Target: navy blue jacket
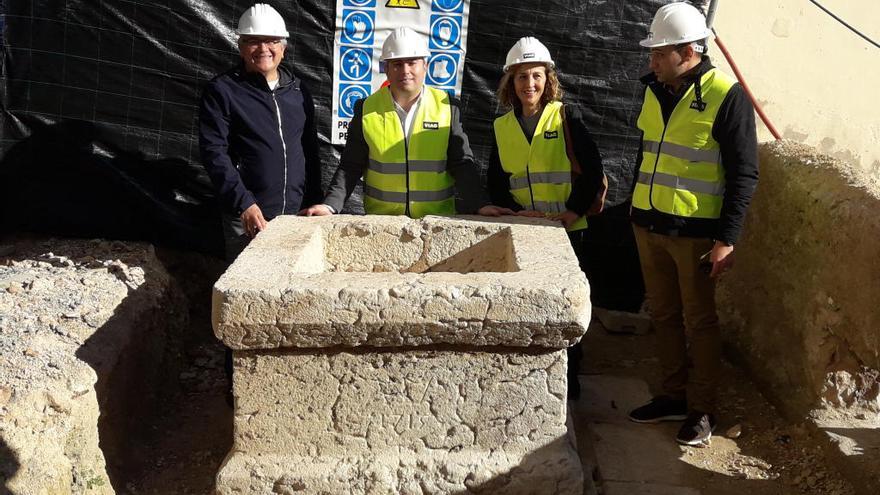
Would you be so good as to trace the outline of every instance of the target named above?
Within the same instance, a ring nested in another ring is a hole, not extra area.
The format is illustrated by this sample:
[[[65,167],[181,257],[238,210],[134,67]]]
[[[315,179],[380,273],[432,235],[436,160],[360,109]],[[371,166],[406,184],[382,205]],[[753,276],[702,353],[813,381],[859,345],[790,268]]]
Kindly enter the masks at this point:
[[[268,221],[280,214],[295,214],[302,206],[320,203],[323,197],[321,189],[320,166],[313,100],[305,87],[284,68],[279,66],[279,85],[271,91],[264,77],[257,73],[247,73],[241,65],[212,79],[203,90],[200,108],[199,139],[202,162],[217,191],[220,202],[226,213],[238,215],[256,202]]]

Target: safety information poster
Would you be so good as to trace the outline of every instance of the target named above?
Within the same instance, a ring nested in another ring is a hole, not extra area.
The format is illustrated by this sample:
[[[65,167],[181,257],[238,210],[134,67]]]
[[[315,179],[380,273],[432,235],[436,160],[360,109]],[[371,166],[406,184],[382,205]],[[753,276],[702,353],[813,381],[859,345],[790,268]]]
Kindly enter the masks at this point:
[[[469,7],[470,0],[337,0],[334,48],[332,118],[332,144],[346,143],[348,123],[353,115],[354,103],[380,88],[386,79],[379,61],[382,45],[388,35],[397,27],[408,27],[427,37],[430,54],[425,83],[456,95],[460,93],[465,55]]]

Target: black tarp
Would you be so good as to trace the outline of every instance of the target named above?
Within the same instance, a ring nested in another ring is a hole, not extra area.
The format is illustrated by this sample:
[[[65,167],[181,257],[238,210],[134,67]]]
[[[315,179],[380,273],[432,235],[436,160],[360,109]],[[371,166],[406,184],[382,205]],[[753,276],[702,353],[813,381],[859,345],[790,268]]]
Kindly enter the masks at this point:
[[[216,253],[222,244],[218,213],[207,177],[198,162],[197,104],[204,82],[237,62],[232,28],[252,0],[0,0],[2,47],[0,154],[0,226],[6,231],[32,231],[75,236],[141,240]],[[591,242],[597,257],[620,257],[619,266],[633,263],[626,213],[638,135],[632,126],[643,89],[636,79],[646,70],[646,55],[636,42],[645,36],[649,21],[662,0],[535,0],[531,2],[472,0],[461,102],[465,127],[479,161],[486,162],[492,120],[497,112],[494,95],[507,49],[522,35],[536,36],[548,46],[560,70],[567,101],[585,107],[610,180],[609,213],[595,219]],[[270,1],[285,19],[292,34],[285,61],[315,94],[325,185],[336,166],[341,148],[330,145],[333,36],[336,0]],[[356,199],[348,205],[352,211],[360,210]]]

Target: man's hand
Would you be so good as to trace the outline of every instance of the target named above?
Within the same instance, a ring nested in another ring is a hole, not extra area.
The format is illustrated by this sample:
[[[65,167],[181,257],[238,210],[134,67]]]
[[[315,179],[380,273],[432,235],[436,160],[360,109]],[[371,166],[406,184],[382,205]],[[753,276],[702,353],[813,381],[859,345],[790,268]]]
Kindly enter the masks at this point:
[[[734,246],[728,245],[721,241],[716,241],[711,251],[710,260],[712,263],[712,269],[710,273],[710,277],[717,277],[732,267],[734,263]]]
[[[245,233],[251,238],[255,237],[258,233],[266,228],[267,222],[265,219],[259,206],[255,203],[246,209],[240,216]]]
[[[566,210],[565,212],[558,214],[552,216],[551,219],[561,222],[565,228],[568,228],[581,217],[575,212],[570,210]]]
[[[333,213],[328,206],[321,204],[317,204],[301,210],[298,213],[298,215],[303,216],[323,216],[332,215]]]
[[[493,205],[487,205],[480,208],[477,212],[479,215],[486,216],[491,216],[496,217],[504,215],[512,215],[516,214],[510,209]]]
[[[528,217],[535,218],[545,218],[548,216],[543,212],[535,210],[521,210],[515,213],[518,216]]]

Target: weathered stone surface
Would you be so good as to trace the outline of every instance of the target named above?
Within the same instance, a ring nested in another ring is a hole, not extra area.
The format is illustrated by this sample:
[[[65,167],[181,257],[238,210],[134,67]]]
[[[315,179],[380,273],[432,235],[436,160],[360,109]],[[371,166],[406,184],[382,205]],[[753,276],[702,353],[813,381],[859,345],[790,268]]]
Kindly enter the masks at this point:
[[[113,494],[112,472],[132,451],[128,442],[138,427],[136,412],[142,410],[161,364],[165,328],[175,320],[176,302],[169,277],[150,246],[130,243],[70,240],[43,241],[3,245],[7,257],[0,259],[0,464],[0,484],[14,494]]]
[[[807,415],[836,442],[828,451],[836,454],[842,471],[870,494],[880,491],[880,478],[871,474],[880,471],[876,455],[852,455],[852,446],[878,445],[875,432],[880,431],[877,414],[880,409],[880,331],[880,312],[876,303],[880,294],[880,269],[876,239],[880,238],[880,184],[876,178],[865,177],[847,165],[800,144],[783,142],[760,145],[761,179],[736,252],[737,266],[722,278],[718,290],[718,305],[725,335],[765,390],[785,392],[769,394],[789,417],[801,418]]]
[[[428,217],[419,221],[401,217],[336,215],[322,218],[278,217],[260,234],[214,287],[214,326],[216,335],[233,349],[261,349],[278,347],[387,346],[417,346],[444,343],[448,344],[565,347],[580,339],[590,319],[589,290],[563,229],[543,220],[511,219],[515,224],[460,218]]]
[[[426,493],[438,494],[581,495],[583,491],[582,471],[576,456],[567,455],[568,439],[559,439],[545,450],[530,453],[484,452],[446,452],[434,453],[392,452],[376,457],[349,457],[326,459],[288,455],[267,455],[255,456],[235,451],[227,459],[218,478],[219,493],[336,494],[391,494],[420,495]]]
[[[583,474],[566,418],[566,345],[581,338],[589,318],[589,291],[563,229],[544,221],[527,220],[514,224],[470,219],[335,216],[315,219],[275,218],[214,287],[214,332],[234,349],[235,444],[216,481],[219,493],[433,493],[582,494]]]
[[[780,397],[782,407],[792,416],[804,416],[809,410],[822,405],[856,407],[865,407],[880,410],[871,370],[880,371],[880,313],[876,310],[880,291],[880,266],[875,243],[866,241],[880,238],[880,185],[853,172],[847,166],[802,145],[784,142],[761,145],[761,181],[751,206],[742,237],[736,248],[737,266],[722,278],[718,290],[720,315],[728,336],[765,386],[788,391]]]
[[[308,456],[346,456],[402,447],[416,452],[426,450],[458,451],[464,449],[513,451],[530,450],[547,444],[566,433],[565,374],[565,351],[513,352],[497,349],[475,352],[433,349],[401,351],[343,352],[315,354],[299,351],[271,353],[236,352],[234,393],[236,397],[235,427],[237,448],[250,452],[298,452]]]
[[[565,351],[517,352],[460,352],[439,349],[400,351],[385,350],[311,354],[305,351],[237,352],[235,360],[235,451],[247,453],[228,462],[245,472],[225,473],[220,477],[223,493],[234,493],[233,487],[253,477],[261,483],[297,479],[305,493],[349,493],[352,473],[365,471],[378,473],[373,485],[382,492],[394,492],[419,478],[434,484],[435,493],[454,493],[467,490],[471,484],[504,487],[507,493],[530,493],[522,477],[578,487],[582,476],[577,455],[567,436],[565,392]],[[522,474],[515,483],[505,474],[514,468]],[[273,470],[270,465],[282,461],[294,469]],[[277,473],[275,478],[260,473],[264,470]],[[255,457],[275,460],[255,463]],[[528,474],[537,467],[541,473]]]

